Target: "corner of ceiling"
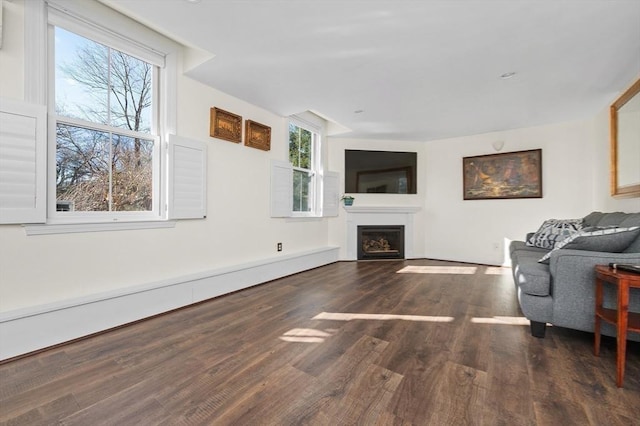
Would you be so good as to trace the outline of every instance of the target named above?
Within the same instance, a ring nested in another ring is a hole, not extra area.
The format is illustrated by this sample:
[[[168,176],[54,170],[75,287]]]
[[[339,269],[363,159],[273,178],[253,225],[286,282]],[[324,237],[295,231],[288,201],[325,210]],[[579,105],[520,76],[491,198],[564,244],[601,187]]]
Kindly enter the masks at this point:
[[[327,122],[327,136],[334,136],[350,132],[353,130],[343,125],[323,114],[315,110],[309,110],[314,114],[322,118]]]
[[[183,73],[188,74],[195,69],[201,65],[213,59],[216,55],[212,53],[196,47],[183,45]]]

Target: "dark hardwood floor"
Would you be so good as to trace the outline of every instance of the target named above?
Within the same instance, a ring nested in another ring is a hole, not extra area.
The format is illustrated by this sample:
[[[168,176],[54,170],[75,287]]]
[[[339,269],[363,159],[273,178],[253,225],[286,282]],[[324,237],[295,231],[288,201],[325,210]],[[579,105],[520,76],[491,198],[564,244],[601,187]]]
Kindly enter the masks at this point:
[[[510,269],[424,260],[403,261],[340,262],[275,281],[44,352],[0,365],[0,423],[16,425],[72,424],[77,425],[438,425],[637,425],[640,417],[640,344],[629,343],[624,388],[615,387],[615,339],[603,338],[600,358],[593,356],[593,334],[550,327],[546,339],[533,338],[518,309]]]

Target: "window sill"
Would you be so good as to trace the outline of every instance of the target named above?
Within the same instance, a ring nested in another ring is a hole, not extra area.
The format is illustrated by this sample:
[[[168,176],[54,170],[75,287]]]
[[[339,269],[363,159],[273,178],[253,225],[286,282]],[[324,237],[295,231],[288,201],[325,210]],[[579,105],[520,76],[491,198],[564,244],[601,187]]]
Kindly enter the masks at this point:
[[[75,233],[98,232],[105,232],[129,230],[154,229],[165,228],[175,228],[176,221],[167,221],[163,220],[161,221],[116,222],[112,223],[85,223],[63,224],[42,224],[24,225],[25,231],[27,236],[38,235],[62,234]]]
[[[285,218],[287,222],[295,222],[314,221],[319,221],[323,219],[323,217],[322,216],[308,215],[295,215]]]

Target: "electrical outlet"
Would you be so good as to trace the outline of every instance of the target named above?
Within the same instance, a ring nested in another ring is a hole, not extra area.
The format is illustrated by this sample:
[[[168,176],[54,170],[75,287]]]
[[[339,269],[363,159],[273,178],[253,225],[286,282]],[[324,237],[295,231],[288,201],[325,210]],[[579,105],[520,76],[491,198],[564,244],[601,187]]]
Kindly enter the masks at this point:
[[[283,243],[279,242],[277,244],[277,251],[280,252],[282,251],[283,247],[282,248],[282,244]]]

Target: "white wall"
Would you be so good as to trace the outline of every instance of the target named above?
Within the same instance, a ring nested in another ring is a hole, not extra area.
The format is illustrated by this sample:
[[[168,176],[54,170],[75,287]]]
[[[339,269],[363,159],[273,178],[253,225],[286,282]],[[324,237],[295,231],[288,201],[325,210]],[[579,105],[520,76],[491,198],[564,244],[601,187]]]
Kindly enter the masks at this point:
[[[582,217],[591,210],[590,171],[592,167],[592,153],[588,123],[576,122],[450,139],[427,142],[428,169],[427,174],[428,185],[427,202],[428,217],[425,239],[427,257],[491,264],[502,264],[504,260],[505,239],[523,239],[527,231],[535,230],[544,219],[552,217],[563,218]],[[543,199],[478,200],[463,200],[462,187],[462,157],[497,153],[491,145],[496,141],[504,141],[504,146],[500,152],[507,152],[542,148]]]
[[[200,272],[277,256],[283,256],[327,246],[328,225],[326,219],[309,220],[275,219],[269,216],[270,159],[286,160],[288,147],[285,119],[185,77],[178,77],[177,131],[179,135],[206,142],[208,146],[208,216],[205,220],[179,221],[175,228],[162,229],[35,236],[26,236],[22,226],[0,225],[0,312],[4,312],[128,288]],[[22,1],[5,2],[4,40],[0,55],[0,96],[22,99],[24,91]],[[272,127],[271,151],[264,151],[209,137],[209,111],[213,105]],[[283,253],[276,253],[276,242],[283,242]]]
[[[640,211],[640,199],[617,200],[609,196],[608,135],[608,123],[600,113],[597,117],[587,120],[427,142],[427,213],[425,237],[426,257],[431,258],[489,264],[504,264],[508,258],[505,254],[509,240],[523,240],[527,232],[535,231],[544,220],[550,218],[581,218],[593,210],[610,211]],[[507,152],[542,148],[543,199],[480,200],[462,200],[462,157],[497,153],[492,146],[493,141],[505,141],[501,152]]]
[[[24,91],[24,39],[23,35],[24,29],[24,17],[22,0],[10,1],[3,2],[3,40],[0,55],[0,96],[18,99],[22,99]]]

